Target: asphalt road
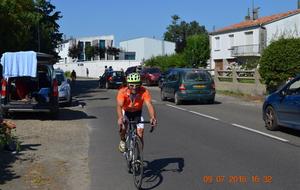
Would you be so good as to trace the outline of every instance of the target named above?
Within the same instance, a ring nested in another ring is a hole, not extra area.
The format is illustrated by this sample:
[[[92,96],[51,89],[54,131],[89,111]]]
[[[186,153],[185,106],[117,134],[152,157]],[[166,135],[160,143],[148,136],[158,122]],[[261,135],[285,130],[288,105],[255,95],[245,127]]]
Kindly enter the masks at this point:
[[[186,105],[176,106],[171,101],[161,102],[159,96],[159,90],[155,87],[151,87],[155,107],[157,111],[159,126],[151,135],[146,128],[144,153],[145,176],[142,188],[147,189],[161,189],[165,190],[184,189],[270,189],[300,189],[300,182],[299,178],[300,170],[300,131],[284,130],[273,132],[267,131],[264,127],[261,115],[261,105],[223,96],[217,96],[215,104],[211,105],[190,103]],[[81,93],[76,96],[77,101],[84,103],[88,115],[93,116],[89,120],[90,137],[89,158],[89,166],[91,174],[91,190],[130,190],[134,189],[132,176],[127,172],[124,158],[118,151],[119,138],[117,129],[115,103],[116,90],[108,90],[98,89],[95,80],[84,84],[81,89],[86,93]],[[147,110],[143,112],[147,117]]]

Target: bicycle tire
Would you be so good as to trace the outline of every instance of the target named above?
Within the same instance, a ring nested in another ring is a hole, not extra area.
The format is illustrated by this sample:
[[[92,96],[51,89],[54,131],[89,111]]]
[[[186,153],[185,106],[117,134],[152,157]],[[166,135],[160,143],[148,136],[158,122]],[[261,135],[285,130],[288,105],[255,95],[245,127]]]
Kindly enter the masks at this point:
[[[143,174],[143,156],[142,143],[141,139],[137,136],[135,140],[135,143],[133,151],[133,155],[132,170],[134,181],[134,183],[137,189],[140,189],[142,184]]]
[[[132,142],[130,138],[128,137],[130,136],[126,136],[126,149],[125,156],[127,168],[128,173],[132,173],[132,168],[131,161],[132,163],[131,157],[132,157],[130,153],[132,151],[131,142]]]

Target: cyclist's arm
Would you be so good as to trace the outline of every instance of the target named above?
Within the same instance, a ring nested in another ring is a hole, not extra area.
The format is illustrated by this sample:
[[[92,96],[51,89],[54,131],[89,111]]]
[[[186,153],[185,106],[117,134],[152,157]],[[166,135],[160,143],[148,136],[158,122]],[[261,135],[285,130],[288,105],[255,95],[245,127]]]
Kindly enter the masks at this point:
[[[149,114],[150,118],[151,119],[155,119],[156,121],[156,113],[153,105],[151,101],[152,100],[146,100],[145,103],[148,109]]]
[[[123,101],[119,100],[117,100],[117,113],[118,119],[121,118],[123,118],[122,109],[123,105]]]

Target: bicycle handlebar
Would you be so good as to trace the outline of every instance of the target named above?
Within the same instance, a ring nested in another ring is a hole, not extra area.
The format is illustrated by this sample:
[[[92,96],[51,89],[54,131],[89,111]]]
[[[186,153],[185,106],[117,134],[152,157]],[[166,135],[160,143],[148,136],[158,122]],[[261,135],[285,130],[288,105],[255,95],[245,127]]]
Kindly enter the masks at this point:
[[[149,121],[129,121],[129,124],[151,124],[151,122]],[[154,130],[154,126],[151,126],[150,132],[151,134]]]

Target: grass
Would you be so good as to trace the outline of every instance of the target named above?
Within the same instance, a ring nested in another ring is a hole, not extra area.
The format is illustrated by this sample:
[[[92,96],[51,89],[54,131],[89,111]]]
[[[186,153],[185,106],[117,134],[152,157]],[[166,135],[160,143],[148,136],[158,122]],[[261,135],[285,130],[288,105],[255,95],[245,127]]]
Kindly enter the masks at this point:
[[[243,92],[236,92],[224,90],[217,90],[217,94],[221,94],[223,95],[235,97],[243,99],[247,101],[262,102],[264,101],[264,96],[255,95],[257,96],[241,93]]]

